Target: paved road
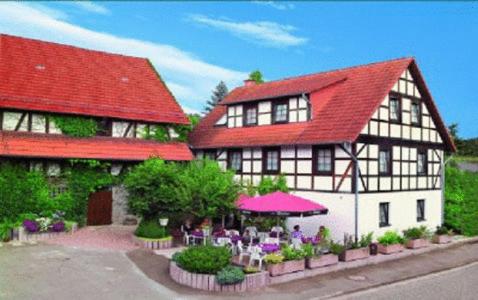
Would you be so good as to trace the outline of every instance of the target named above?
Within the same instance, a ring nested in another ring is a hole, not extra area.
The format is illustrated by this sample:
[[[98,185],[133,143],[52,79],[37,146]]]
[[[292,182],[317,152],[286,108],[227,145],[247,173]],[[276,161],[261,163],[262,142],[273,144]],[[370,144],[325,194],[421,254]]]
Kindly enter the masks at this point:
[[[432,274],[426,276],[376,288],[338,298],[335,299],[373,300],[408,299],[433,300],[474,300],[478,299],[478,262],[465,266],[450,270]]]

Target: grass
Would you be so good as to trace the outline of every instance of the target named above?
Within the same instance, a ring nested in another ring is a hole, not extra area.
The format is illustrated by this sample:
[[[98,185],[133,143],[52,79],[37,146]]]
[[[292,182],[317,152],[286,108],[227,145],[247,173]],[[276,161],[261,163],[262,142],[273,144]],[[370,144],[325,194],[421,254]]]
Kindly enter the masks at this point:
[[[478,163],[478,157],[476,156],[453,156],[452,160],[458,162],[474,162]]]

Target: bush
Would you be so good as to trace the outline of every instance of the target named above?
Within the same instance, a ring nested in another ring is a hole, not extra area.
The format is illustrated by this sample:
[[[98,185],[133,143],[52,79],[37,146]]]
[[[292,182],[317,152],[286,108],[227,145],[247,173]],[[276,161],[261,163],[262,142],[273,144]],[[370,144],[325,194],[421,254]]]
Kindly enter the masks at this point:
[[[345,251],[345,246],[342,245],[334,242],[331,242],[329,248],[329,249],[332,254],[339,255]]]
[[[398,244],[402,244],[404,241],[403,237],[402,237],[395,231],[387,231],[382,236],[378,238],[378,242],[383,245],[387,246],[388,245]]]
[[[279,254],[272,253],[270,254],[265,255],[264,260],[266,263],[271,264],[275,264],[282,263],[284,260],[284,256]]]
[[[138,226],[135,232],[135,235],[139,237],[154,239],[160,239],[169,236],[167,231],[165,227],[159,225],[156,221],[152,220],[142,220],[140,224]]]
[[[229,251],[226,247],[217,247],[210,245],[203,246],[196,246],[186,249],[178,254],[176,258],[178,265],[189,272],[207,274],[215,274],[230,264],[231,255]]]
[[[403,231],[404,237],[407,239],[413,239],[411,240],[418,239],[424,239],[429,238],[430,235],[428,230],[426,226],[421,226],[419,227],[413,227]]]
[[[274,179],[270,177],[265,177],[262,179],[257,187],[257,190],[260,195],[263,195],[277,191],[288,192],[289,190],[286,179],[284,175],[280,175],[274,178]]]
[[[365,235],[361,235],[361,237],[359,241],[359,247],[362,248],[367,247],[372,243],[373,237],[373,232],[369,232],[369,233]]]
[[[306,254],[302,249],[295,249],[289,246],[285,246],[281,249],[281,253],[283,256],[285,261],[295,260],[299,260],[304,258]]]
[[[217,282],[221,285],[228,285],[233,284],[240,283],[245,279],[245,275],[243,271],[240,267],[231,266],[227,266],[221,270],[217,273],[216,278]]]
[[[302,249],[304,253],[304,257],[309,258],[314,257],[316,253],[315,248],[311,243],[307,243],[302,245]]]
[[[451,235],[453,234],[453,230],[449,229],[445,226],[437,226],[436,231],[435,229],[435,234],[438,235]]]

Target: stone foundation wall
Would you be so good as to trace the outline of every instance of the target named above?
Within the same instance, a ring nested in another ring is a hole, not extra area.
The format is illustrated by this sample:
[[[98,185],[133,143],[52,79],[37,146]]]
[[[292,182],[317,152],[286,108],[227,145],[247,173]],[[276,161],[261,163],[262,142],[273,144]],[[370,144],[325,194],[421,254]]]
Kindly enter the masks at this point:
[[[134,220],[138,221],[135,216],[128,213],[128,193],[125,187],[121,185],[122,186],[114,186],[112,189],[112,223],[118,225],[123,225],[126,220]]]

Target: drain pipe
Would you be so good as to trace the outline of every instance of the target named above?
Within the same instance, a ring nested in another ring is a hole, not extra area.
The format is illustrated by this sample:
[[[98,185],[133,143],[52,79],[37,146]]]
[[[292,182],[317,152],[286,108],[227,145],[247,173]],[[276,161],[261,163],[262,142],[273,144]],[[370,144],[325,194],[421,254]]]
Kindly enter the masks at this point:
[[[355,238],[356,243],[358,240],[358,217],[359,205],[358,201],[359,197],[358,189],[359,179],[359,166],[357,157],[350,151],[347,148],[348,145],[352,150],[352,144],[350,143],[343,143],[342,146],[343,150],[348,154],[354,163],[355,164],[354,173],[354,180],[355,184],[354,188],[354,193],[355,221],[355,232],[354,230]]]
[[[443,161],[441,169],[442,176],[441,177],[441,220],[440,224],[443,225],[444,221],[445,200],[445,173],[446,175],[445,169],[448,162],[452,159],[453,155],[450,155],[447,159]]]

